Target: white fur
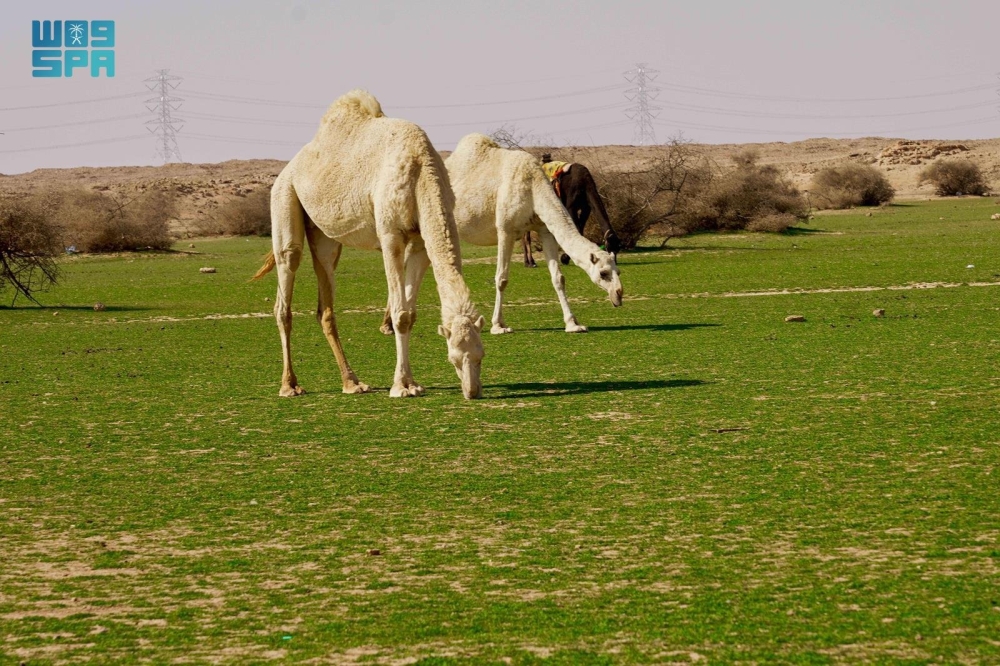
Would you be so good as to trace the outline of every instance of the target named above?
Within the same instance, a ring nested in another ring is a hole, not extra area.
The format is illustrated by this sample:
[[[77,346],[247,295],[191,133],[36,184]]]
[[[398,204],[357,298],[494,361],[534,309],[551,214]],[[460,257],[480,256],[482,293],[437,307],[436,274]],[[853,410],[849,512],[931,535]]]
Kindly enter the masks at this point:
[[[462,139],[445,162],[456,198],[455,217],[461,239],[477,245],[497,245],[496,297],[491,333],[498,334],[511,332],[504,322],[501,299],[508,280],[509,266],[515,242],[529,230],[539,232],[552,280],[561,306],[567,332],[586,332],[570,310],[559,265],[559,246],[589,275],[592,281],[606,291],[615,307],[621,304],[622,288],[615,258],[579,234],[536,159],[524,151],[503,149],[483,134],[470,134]]]
[[[428,265],[433,266],[442,308],[442,328],[448,340],[449,357],[461,378],[465,397],[480,397],[479,367],[483,355],[479,332],[483,322],[471,302],[469,290],[463,279],[457,229],[453,217],[454,200],[444,164],[421,128],[407,121],[385,117],[377,100],[367,92],[358,90],[345,94],[329,107],[314,138],[283,168],[272,189],[273,252],[279,283],[275,309],[282,341],[284,364],[281,395],[299,395],[302,391],[292,370],[290,349],[291,305],[294,278],[307,236],[320,286],[319,318],[340,367],[345,393],[367,392],[370,388],[359,381],[344,357],[333,314],[334,273],[343,245],[383,251],[393,323],[396,329],[397,363],[391,396],[419,396],[424,390],[413,380],[408,357],[409,334],[416,317],[417,292]]]

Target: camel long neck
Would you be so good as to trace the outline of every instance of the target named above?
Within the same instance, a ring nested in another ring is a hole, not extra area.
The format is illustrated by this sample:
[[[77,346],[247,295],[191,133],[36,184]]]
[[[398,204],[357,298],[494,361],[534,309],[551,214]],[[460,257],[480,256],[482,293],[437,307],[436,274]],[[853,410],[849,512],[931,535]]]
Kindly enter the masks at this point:
[[[546,180],[544,174],[539,170],[538,176],[534,180],[532,185],[535,212],[546,227],[553,235],[566,254],[578,265],[586,265],[590,263],[590,254],[600,250],[598,246],[588,240],[578,232],[571,218],[552,188]]]
[[[417,189],[418,207],[420,232],[433,270],[441,304],[442,323],[448,324],[458,314],[472,315],[475,311],[470,292],[462,274],[462,262],[458,230],[453,215],[447,212],[443,203],[442,184],[434,170],[421,174]]]

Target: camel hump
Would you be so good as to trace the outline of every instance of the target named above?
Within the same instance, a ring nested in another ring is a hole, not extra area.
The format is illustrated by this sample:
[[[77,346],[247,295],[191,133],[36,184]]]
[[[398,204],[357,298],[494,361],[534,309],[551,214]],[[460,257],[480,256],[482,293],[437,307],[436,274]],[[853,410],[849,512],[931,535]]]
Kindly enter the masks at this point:
[[[359,113],[375,118],[379,118],[385,116],[378,101],[373,95],[366,91],[361,89],[355,89],[339,97],[334,103],[334,107],[347,108]]]
[[[479,133],[472,133],[462,138],[456,148],[455,152],[458,152],[460,147],[469,150],[484,148],[501,148],[494,140],[487,136]]]

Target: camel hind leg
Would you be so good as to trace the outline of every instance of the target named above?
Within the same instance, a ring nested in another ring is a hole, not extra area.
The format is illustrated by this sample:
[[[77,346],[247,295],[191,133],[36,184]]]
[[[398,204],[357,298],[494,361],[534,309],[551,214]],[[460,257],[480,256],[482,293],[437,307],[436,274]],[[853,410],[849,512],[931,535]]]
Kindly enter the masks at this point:
[[[329,238],[313,224],[309,223],[306,229],[308,240],[318,284],[318,297],[317,318],[337,361],[342,381],[342,389],[345,394],[367,393],[371,390],[369,386],[361,382],[350,366],[345,356],[339,336],[334,310],[335,289],[336,285],[335,273],[343,247],[341,243]]]
[[[295,274],[301,262],[305,229],[305,213],[291,185],[286,178],[279,176],[272,189],[271,204],[272,226],[272,242],[278,285],[274,310],[282,345],[283,369],[279,396],[290,397],[301,395],[305,392],[299,385],[292,366],[291,344],[292,314],[292,302]]]

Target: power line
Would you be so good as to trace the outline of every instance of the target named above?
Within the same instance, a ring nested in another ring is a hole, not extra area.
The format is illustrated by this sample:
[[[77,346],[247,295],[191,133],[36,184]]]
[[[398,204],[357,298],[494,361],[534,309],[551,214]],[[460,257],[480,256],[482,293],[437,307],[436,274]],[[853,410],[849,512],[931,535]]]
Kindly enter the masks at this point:
[[[94,145],[131,141],[148,137],[148,135],[137,134],[136,135],[88,141],[76,143],[43,146],[17,149],[0,150],[0,153],[15,153],[39,151],[56,149],[71,148]]]
[[[297,147],[301,147],[304,142],[293,142],[254,138],[250,138],[228,137],[195,133],[185,133],[185,137],[190,139],[201,140],[247,144],[254,144],[275,145]]]
[[[126,115],[97,119],[49,125],[28,127],[9,128],[5,131],[11,132],[26,131],[43,130],[77,126],[107,123],[130,119],[137,119],[145,116],[139,114]]]
[[[13,111],[60,107],[99,102],[138,97],[144,93],[131,93],[121,95],[98,98],[85,99],[68,102],[12,107],[6,107],[0,108],[0,111]]]
[[[996,104],[991,101],[958,106],[897,113],[873,114],[796,114],[772,113],[738,110],[716,107],[695,105],[673,102],[663,102],[664,107],[685,111],[695,111],[713,114],[743,117],[775,119],[826,120],[832,119],[836,120],[892,118],[941,113],[982,108]]]
[[[440,128],[470,126],[485,126],[529,120],[541,119],[588,113],[604,110],[613,109],[622,109],[622,103],[608,105],[584,108],[558,113],[553,113],[522,117],[518,118],[509,118],[452,123],[430,124],[420,124],[421,127],[428,128]]]
[[[164,164],[169,163],[174,156],[176,162],[183,162],[176,139],[176,133],[182,129],[184,120],[173,116],[173,112],[178,110],[183,99],[170,94],[180,85],[181,77],[169,74],[169,69],[157,70],[157,75],[144,80],[148,90],[156,92],[158,96],[145,100],[146,107],[155,117],[146,122],[147,128],[159,140],[154,157],[162,159]]]
[[[185,94],[189,97],[199,99],[204,99],[213,101],[230,102],[235,102],[256,105],[264,105],[286,107],[318,109],[327,109],[331,104],[316,104],[274,100],[259,98],[244,97],[233,95],[210,93],[186,89]]]
[[[254,124],[293,127],[306,127],[317,128],[319,124],[315,122],[279,121],[256,118],[249,118],[216,114],[208,114],[192,112],[185,112],[186,118],[223,122],[242,124]]]
[[[650,68],[644,63],[638,63],[634,69],[624,73],[625,79],[636,86],[625,92],[625,97],[636,104],[625,110],[626,116],[635,121],[635,127],[633,139],[637,145],[651,145],[656,143],[655,130],[653,126],[653,121],[658,115],[660,108],[650,103],[659,96],[660,89],[649,85],[657,79],[659,72]]]
[[[382,105],[392,109],[411,110],[499,106],[520,103],[526,103],[573,97],[620,89],[621,84],[616,84],[589,89],[527,98],[495,101],[425,105],[396,105],[388,103]],[[255,98],[185,89],[185,94],[191,97],[226,102],[238,102],[250,104],[302,108],[329,108],[329,103],[324,105],[262,98]]]
[[[429,105],[386,105],[393,109],[433,109],[496,106],[519,103],[524,103],[573,97],[614,90],[622,88],[621,84],[617,84],[586,90],[527,98],[488,102]]]
[[[672,83],[660,83],[663,87],[681,92],[687,92],[734,99],[808,103],[853,103],[897,101],[948,96],[972,92],[979,92],[993,88],[993,84],[969,87],[937,92],[912,95],[880,97],[876,98],[811,98],[780,96],[773,96],[737,93]]]
[[[698,129],[707,131],[737,133],[779,136],[787,136],[796,134],[816,136],[816,133],[790,130],[769,130],[763,129],[720,126],[666,119],[656,125],[663,127],[679,127],[687,129]],[[996,117],[988,117],[955,123],[902,129],[886,129],[863,132],[821,132],[824,137],[852,137],[861,135],[874,136],[885,136],[894,134],[905,134],[916,132],[939,129],[946,129],[977,125],[996,121]]]

